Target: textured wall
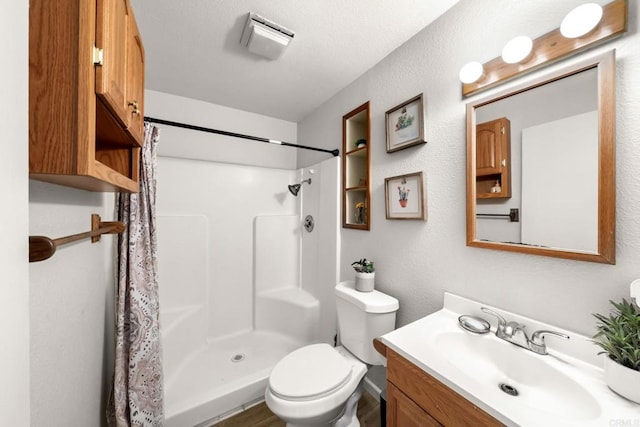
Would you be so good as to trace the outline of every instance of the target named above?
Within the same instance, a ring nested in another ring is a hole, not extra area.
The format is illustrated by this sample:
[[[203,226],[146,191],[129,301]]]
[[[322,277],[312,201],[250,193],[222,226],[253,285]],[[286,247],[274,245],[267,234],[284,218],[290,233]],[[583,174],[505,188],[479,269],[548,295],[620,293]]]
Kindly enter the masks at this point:
[[[0,214],[0,234],[2,243],[0,247],[0,341],[2,347],[0,354],[0,426],[26,426],[30,424],[29,379],[29,290],[27,257],[28,207],[28,181],[26,172],[28,163],[28,0],[4,2],[0,5],[0,55],[2,62],[0,69],[0,121],[2,154],[0,158],[0,187],[3,193]]]
[[[463,1],[299,123],[298,138],[306,144],[334,148],[341,145],[341,116],[367,100],[371,100],[372,214],[371,232],[342,229],[341,275],[344,280],[353,277],[350,262],[365,256],[377,262],[377,288],[400,298],[399,324],[404,324],[441,308],[444,291],[460,294],[579,332],[592,334],[594,327],[593,312],[608,310],[608,299],[627,296],[630,281],[640,276],[640,222],[637,211],[640,200],[640,123],[637,119],[640,103],[640,38],[638,34],[638,3],[630,1],[629,31],[625,36],[595,50],[617,48],[617,266],[604,265],[466,247],[465,224],[466,167],[465,100],[461,99],[458,72],[463,64],[471,60],[486,61],[498,55],[508,39],[521,34],[536,37],[559,26],[563,16],[581,1],[576,0],[521,2],[508,0]],[[427,144],[390,154],[385,153],[385,110],[421,92],[425,95]],[[428,222],[384,220],[384,177],[424,170],[428,207]],[[298,167],[313,163],[315,154],[300,153]]]
[[[30,281],[30,321],[31,425],[100,426],[104,419],[104,407],[113,369],[113,302],[114,282],[113,261],[115,236],[106,235],[98,244],[85,240],[60,247],[51,259],[29,265]],[[95,193],[31,180],[29,188],[29,234],[55,238],[91,230],[91,213],[99,213],[104,221],[112,221],[114,216],[113,194],[107,193]]]

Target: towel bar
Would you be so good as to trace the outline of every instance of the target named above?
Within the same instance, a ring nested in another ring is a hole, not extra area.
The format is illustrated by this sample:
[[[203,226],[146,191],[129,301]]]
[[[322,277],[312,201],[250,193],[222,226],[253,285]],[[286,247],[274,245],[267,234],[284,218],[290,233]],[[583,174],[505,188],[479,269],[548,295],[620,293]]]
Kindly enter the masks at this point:
[[[117,221],[109,222],[102,222],[99,214],[91,214],[91,231],[76,234],[55,239],[44,236],[29,236],[29,262],[36,262],[45,260],[53,256],[58,246],[61,246],[76,241],[84,239],[91,238],[92,243],[98,242],[103,234],[121,234],[125,229],[125,225],[121,222]]]

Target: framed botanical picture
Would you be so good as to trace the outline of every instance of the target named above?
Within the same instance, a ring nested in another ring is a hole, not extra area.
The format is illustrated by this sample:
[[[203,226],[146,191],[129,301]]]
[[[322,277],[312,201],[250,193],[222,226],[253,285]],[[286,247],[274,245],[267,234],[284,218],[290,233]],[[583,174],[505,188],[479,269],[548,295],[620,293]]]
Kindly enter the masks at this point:
[[[386,219],[405,219],[426,220],[426,204],[424,195],[423,172],[414,173],[388,178],[385,179],[385,193]]]
[[[386,112],[386,132],[387,152],[393,152],[426,142],[424,139],[424,122],[423,93],[393,108]]]

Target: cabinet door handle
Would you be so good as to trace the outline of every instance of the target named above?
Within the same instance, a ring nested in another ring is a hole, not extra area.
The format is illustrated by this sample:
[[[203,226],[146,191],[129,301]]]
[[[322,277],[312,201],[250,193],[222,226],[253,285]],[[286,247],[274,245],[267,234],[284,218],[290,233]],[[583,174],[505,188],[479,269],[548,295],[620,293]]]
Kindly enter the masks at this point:
[[[501,162],[501,163],[503,167],[506,166],[506,159],[503,159]]]
[[[134,110],[138,110],[138,104],[137,100],[133,100],[133,101],[128,102],[128,106],[133,107]],[[139,111],[138,112],[139,114]]]

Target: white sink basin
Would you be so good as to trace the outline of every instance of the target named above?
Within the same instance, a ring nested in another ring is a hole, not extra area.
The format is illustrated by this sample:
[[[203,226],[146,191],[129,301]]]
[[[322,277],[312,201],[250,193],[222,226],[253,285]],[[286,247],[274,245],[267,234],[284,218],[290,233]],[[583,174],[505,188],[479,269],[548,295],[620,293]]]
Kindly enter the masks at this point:
[[[640,406],[615,394],[604,383],[601,360],[597,355],[598,349],[587,337],[527,318],[447,293],[445,297],[445,307],[437,312],[385,335],[381,339],[386,345],[500,421],[511,426],[608,426],[617,421],[640,424]],[[498,311],[506,318],[526,325],[529,333],[542,329],[551,329],[571,336],[569,341],[546,338],[549,355],[539,355],[498,338],[492,333],[477,336],[458,327],[458,315],[467,314],[488,318],[479,308],[484,305]],[[517,390],[517,396],[509,394],[513,389]]]
[[[581,420],[596,419],[601,413],[601,409],[596,399],[574,380],[545,361],[545,356],[538,355],[497,338],[493,334],[475,335],[461,330],[438,334],[435,341],[435,346],[448,355],[447,361],[452,365],[481,384],[498,389],[503,392],[516,403],[550,414]],[[508,394],[513,390],[517,390],[517,397]],[[505,390],[500,389],[500,385],[506,385]]]

